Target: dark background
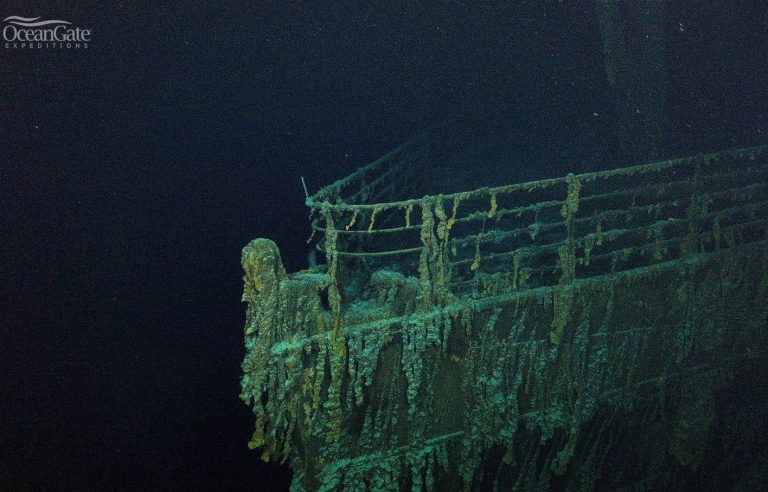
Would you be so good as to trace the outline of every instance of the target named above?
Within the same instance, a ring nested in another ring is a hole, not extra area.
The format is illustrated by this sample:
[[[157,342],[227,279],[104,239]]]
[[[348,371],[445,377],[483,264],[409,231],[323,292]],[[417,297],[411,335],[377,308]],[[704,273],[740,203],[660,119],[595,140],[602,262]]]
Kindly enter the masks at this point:
[[[0,490],[64,490],[147,489],[288,490],[289,470],[259,462],[259,453],[246,450],[254,418],[238,398],[244,309],[241,303],[240,249],[255,236],[276,240],[289,272],[304,268],[308,225],[300,176],[305,176],[312,192],[437,123],[483,122],[508,144],[511,138],[533,174],[612,167],[624,163],[617,142],[593,2],[507,2],[491,7],[464,8],[459,2],[431,6],[409,3],[316,5],[280,2],[185,2],[173,7],[160,2],[35,2],[5,1],[0,14],[63,19],[94,30],[89,49],[40,51],[0,49],[0,342]],[[768,8],[763,2],[712,2],[669,3],[667,60],[670,78],[668,105],[671,128],[664,155],[673,156],[766,143]]]

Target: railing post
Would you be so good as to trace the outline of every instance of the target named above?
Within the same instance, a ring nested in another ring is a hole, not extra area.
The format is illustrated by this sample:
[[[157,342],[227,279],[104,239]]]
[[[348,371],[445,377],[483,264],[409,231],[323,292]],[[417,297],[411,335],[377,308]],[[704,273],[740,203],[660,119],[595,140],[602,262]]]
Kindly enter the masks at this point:
[[[561,215],[565,218],[566,228],[566,241],[558,250],[561,275],[558,285],[553,288],[553,299],[554,311],[551,325],[550,340],[552,344],[557,345],[562,341],[565,327],[568,323],[573,302],[573,295],[571,284],[575,278],[576,256],[575,225],[574,216],[578,209],[581,184],[575,174],[569,173],[565,179],[567,186],[567,194],[561,209]]]

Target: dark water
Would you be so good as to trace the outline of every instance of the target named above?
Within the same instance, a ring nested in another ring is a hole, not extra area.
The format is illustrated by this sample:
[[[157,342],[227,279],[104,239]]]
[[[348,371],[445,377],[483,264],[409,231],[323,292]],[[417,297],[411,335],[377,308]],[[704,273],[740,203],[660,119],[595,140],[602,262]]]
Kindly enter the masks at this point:
[[[88,47],[33,49],[0,45],[0,280],[0,490],[288,490],[288,468],[265,464],[246,448],[254,418],[238,398],[242,341],[240,249],[255,236],[275,239],[289,272],[305,267],[308,227],[300,178],[304,175],[311,192],[379,156],[427,128],[443,122],[480,129],[490,143],[466,158],[481,160],[496,152],[513,163],[508,175],[517,180],[610,167],[634,162],[622,148],[613,95],[606,75],[600,31],[593,2],[533,2],[471,8],[459,5],[307,5],[255,2],[195,2],[174,6],[152,2],[29,3],[11,0],[0,5],[0,17],[58,19],[92,31]],[[664,87],[666,130],[657,140],[656,156],[662,158],[766,143],[768,7],[764,2],[669,2],[658,25],[666,39],[660,56],[668,80]]]

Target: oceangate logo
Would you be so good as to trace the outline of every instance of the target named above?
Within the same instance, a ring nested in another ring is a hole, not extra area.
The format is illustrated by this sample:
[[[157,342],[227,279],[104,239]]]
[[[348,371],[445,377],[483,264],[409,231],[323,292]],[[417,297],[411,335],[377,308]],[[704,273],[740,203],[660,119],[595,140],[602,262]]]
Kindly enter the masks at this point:
[[[2,33],[6,49],[83,49],[88,48],[91,41],[91,30],[78,27],[73,27],[71,22],[60,20],[40,20],[41,17],[28,18],[16,16],[5,17]]]

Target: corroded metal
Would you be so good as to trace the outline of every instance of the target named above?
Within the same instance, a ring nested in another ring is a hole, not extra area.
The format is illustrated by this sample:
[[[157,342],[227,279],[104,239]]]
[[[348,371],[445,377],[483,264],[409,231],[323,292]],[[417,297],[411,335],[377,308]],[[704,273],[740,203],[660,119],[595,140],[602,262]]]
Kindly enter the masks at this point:
[[[648,485],[678,486],[705,461],[706,438],[714,431],[719,397],[732,386],[734,369],[765,362],[768,310],[768,209],[765,199],[768,182],[768,151],[764,146],[612,170],[447,194],[410,195],[427,189],[432,171],[444,156],[444,149],[422,136],[307,199],[327,264],[285,275],[274,243],[257,240],[244,250],[247,313],[243,397],[254,408],[257,423],[251,446],[263,448],[263,459],[289,460],[294,472],[294,490],[610,489]]]

